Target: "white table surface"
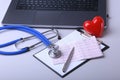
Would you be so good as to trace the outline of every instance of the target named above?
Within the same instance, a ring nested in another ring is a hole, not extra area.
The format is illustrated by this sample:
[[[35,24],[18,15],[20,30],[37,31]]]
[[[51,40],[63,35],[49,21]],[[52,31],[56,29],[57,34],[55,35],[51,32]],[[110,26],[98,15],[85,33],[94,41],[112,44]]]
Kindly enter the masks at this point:
[[[70,74],[64,78],[59,77],[59,76],[52,71],[33,57],[33,55],[35,52],[34,50],[30,52],[28,52],[24,54],[12,56],[6,56],[0,55],[0,80],[120,80],[120,61],[119,63],[120,57],[120,53],[119,49],[120,45],[120,18],[119,20],[120,16],[119,17],[120,12],[119,7],[120,9],[120,0],[108,0],[108,12],[110,16],[108,29],[107,30],[104,34],[104,36],[100,39],[102,40],[111,47],[108,50],[104,52],[105,57],[103,58],[98,59],[90,61]],[[28,35],[25,33],[23,33],[19,31],[9,31],[7,32],[0,32],[0,44],[7,41],[18,37],[22,37],[24,35]],[[7,10],[9,4],[11,0],[0,0],[0,22],[1,22]],[[70,33],[73,30],[59,30],[62,37],[63,37]],[[4,49],[9,51],[10,50],[14,50],[14,46],[11,46],[11,47]],[[1,27],[3,25],[1,24],[0,24]]]

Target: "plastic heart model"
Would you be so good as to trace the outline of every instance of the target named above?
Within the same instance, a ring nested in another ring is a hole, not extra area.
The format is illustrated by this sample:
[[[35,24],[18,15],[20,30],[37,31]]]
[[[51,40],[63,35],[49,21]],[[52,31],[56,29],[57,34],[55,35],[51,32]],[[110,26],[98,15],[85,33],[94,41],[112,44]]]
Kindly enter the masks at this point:
[[[89,20],[84,22],[83,27],[84,25],[84,30],[91,35],[93,35],[97,37],[101,37],[103,33],[104,29],[104,22],[103,18],[99,16],[95,16],[92,21]]]

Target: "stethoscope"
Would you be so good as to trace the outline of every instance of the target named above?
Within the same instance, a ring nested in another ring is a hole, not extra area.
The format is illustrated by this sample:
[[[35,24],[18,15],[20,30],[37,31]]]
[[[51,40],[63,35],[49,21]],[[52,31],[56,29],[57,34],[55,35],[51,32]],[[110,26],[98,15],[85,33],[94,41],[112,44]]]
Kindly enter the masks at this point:
[[[44,43],[49,50],[48,54],[49,54],[50,57],[55,58],[59,58],[61,55],[61,51],[59,50],[59,46],[54,44],[47,39],[43,34],[32,28],[25,26],[18,25],[14,26],[10,25],[5,25],[7,26],[0,27],[0,30],[8,29],[13,30],[18,30],[26,32],[31,34],[36,37]],[[26,48],[22,48],[21,50],[10,52],[0,51],[0,54],[5,55],[15,55],[24,53],[30,51],[30,47],[24,47]],[[20,41],[24,39],[21,38],[19,39],[18,39],[5,43],[0,45],[0,49],[1,48],[14,44],[15,44]]]

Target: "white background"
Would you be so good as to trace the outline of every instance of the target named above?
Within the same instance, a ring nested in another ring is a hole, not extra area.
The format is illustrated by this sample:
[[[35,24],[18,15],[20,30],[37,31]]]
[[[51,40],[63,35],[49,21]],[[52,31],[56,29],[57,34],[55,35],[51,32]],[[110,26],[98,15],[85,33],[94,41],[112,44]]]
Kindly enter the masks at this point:
[[[76,70],[67,76],[68,77],[62,78],[60,77],[48,68],[45,66],[32,56],[35,52],[34,50],[30,52],[24,54],[12,56],[6,56],[0,55],[0,80],[120,80],[120,61],[119,63],[120,57],[120,49],[119,51],[120,43],[120,21],[119,17],[120,19],[119,13],[120,15],[120,0],[108,0],[108,12],[110,16],[108,29],[107,30],[104,34],[104,36],[100,39],[102,40],[111,47],[111,48],[104,52],[105,57],[100,59],[94,60],[92,60]],[[17,31],[10,31],[6,32],[0,32],[0,44],[7,41],[8,40],[15,39],[24,35],[28,35],[28,34]],[[0,0],[0,22],[1,22],[7,10],[9,4],[11,0]],[[71,32],[71,30],[59,30],[62,37],[65,36]],[[14,46],[12,46],[6,49],[9,51],[9,50],[13,50],[15,49]],[[2,26],[1,23],[0,26]]]

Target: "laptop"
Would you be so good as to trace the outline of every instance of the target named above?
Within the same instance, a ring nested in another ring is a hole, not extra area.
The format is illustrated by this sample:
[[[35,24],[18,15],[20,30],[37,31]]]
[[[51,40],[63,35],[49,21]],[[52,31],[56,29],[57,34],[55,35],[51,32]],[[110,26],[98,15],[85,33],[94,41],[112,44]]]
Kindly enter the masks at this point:
[[[82,27],[84,21],[87,20],[91,19],[95,16],[99,16],[98,15],[104,18],[106,24],[106,0],[12,0],[10,5],[2,22],[4,26],[5,25],[25,25],[34,27],[47,28],[78,28]]]

